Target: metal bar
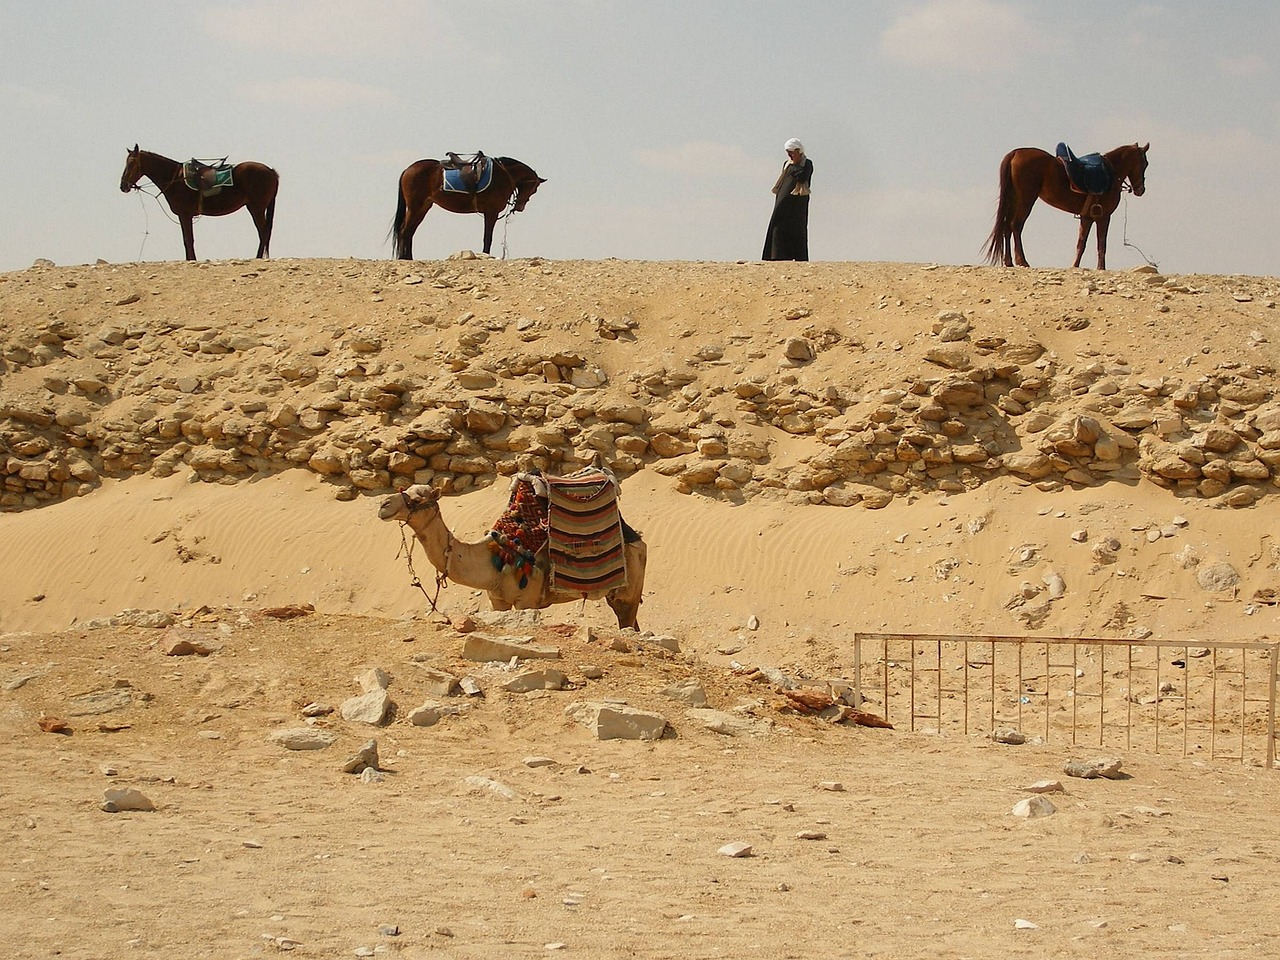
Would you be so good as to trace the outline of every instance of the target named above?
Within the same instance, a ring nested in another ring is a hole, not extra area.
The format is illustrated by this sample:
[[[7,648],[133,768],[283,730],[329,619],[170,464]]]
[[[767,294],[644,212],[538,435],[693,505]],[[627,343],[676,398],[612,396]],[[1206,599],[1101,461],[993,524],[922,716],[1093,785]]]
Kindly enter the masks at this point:
[[[1049,656],[1050,644],[1044,643],[1046,671],[1044,698],[1045,724],[1045,743],[1050,740],[1051,691],[1050,693],[1051,678],[1050,655]]]
[[[1280,645],[1273,645],[1270,652],[1269,663],[1267,734],[1267,764],[1268,770],[1275,767],[1276,723],[1277,660],[1280,653]]]

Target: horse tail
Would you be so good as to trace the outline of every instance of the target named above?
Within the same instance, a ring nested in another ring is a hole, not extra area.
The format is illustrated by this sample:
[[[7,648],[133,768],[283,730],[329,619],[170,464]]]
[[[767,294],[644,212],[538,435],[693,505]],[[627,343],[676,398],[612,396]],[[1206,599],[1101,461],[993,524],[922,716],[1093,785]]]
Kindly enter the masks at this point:
[[[397,185],[397,205],[394,219],[389,234],[393,242],[393,259],[400,259],[403,251],[404,245],[402,235],[402,226],[405,220],[407,209],[407,204],[402,183]]]
[[[1012,222],[1014,210],[1015,194],[1011,169],[1013,153],[1009,152],[1002,160],[999,173],[1000,189],[994,226],[986,245],[986,262],[992,265],[1002,265],[1004,261],[1004,250],[1012,231]]]

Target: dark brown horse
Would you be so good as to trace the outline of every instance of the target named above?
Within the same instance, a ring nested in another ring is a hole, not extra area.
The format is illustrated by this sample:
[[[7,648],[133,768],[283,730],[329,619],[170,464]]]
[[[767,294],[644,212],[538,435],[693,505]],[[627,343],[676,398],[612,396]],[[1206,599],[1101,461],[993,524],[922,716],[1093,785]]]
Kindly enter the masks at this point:
[[[512,213],[523,211],[529,200],[545,180],[526,164],[508,157],[493,158],[492,180],[487,188],[479,192],[445,191],[442,163],[433,159],[419,160],[405,169],[399,179],[397,210],[391,230],[393,241],[393,255],[400,259],[413,259],[412,244],[414,233],[433,204],[454,213],[481,213],[484,218],[483,252],[490,253],[495,225],[510,204]]]
[[[1127,185],[1136,197],[1144,194],[1148,146],[1135,144],[1118,147],[1103,155],[1113,175],[1113,186],[1104,194],[1082,194],[1074,191],[1062,162],[1049,153],[1037,148],[1019,148],[1007,154],[1000,164],[1000,191],[995,224],[987,245],[986,260],[992,264],[1028,266],[1022,245],[1022,231],[1031,210],[1037,199],[1079,217],[1080,223],[1074,267],[1079,267],[1092,226],[1097,223],[1098,270],[1105,269],[1106,241],[1110,218],[1118,206],[1122,189]]]
[[[128,153],[120,185],[122,192],[138,189],[139,179],[148,177],[164,196],[173,213],[180,221],[187,261],[195,261],[193,219],[200,215],[223,216],[247,206],[259,235],[258,259],[268,256],[279,180],[277,172],[264,164],[248,161],[235,164],[232,170],[232,184],[222,187],[219,192],[207,196],[185,184],[183,163],[140,149],[135,145]]]

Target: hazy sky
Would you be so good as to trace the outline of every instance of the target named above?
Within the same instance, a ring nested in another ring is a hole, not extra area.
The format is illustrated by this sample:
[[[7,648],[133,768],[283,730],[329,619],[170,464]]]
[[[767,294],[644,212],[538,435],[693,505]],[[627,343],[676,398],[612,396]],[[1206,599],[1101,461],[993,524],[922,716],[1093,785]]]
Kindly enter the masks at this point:
[[[194,4],[173,0],[0,0],[0,270],[22,269],[41,257],[61,264],[182,259],[180,231],[157,201],[117,189],[127,148],[135,144],[176,159],[216,157],[267,162],[282,176],[272,247],[274,256],[387,258],[398,174],[415,159],[479,150],[518,157],[548,179],[526,210],[507,221],[507,253],[512,257],[728,260],[759,258],[785,139],[800,137],[815,165],[810,244],[814,260],[978,263],[993,222],[999,159],[1014,147],[1069,144],[1081,155],[1137,141],[1151,144],[1146,196],[1123,200],[1112,226],[1108,265],[1126,269],[1150,258],[1166,273],[1280,274],[1280,7],[1276,0],[1076,0],[789,0],[472,0],[266,0]],[[1038,204],[1024,236],[1032,265],[1068,267],[1074,255],[1076,220]],[[481,246],[481,219],[434,210],[417,233],[414,253],[427,259]],[[195,224],[200,258],[249,257],[257,247],[250,218],[244,211]]]

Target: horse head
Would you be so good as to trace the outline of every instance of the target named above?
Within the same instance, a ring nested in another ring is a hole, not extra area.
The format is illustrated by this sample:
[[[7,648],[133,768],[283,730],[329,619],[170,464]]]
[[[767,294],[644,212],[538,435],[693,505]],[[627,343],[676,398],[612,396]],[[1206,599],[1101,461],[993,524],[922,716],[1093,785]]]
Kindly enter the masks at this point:
[[[121,191],[126,193],[137,188],[138,182],[143,175],[139,146],[135,144],[128,152],[126,162],[120,184]]]
[[[546,182],[545,178],[540,178],[532,168],[520,161],[507,157],[497,158],[508,173],[515,185],[516,197],[513,212],[523,211],[529,200],[536,192],[541,184]]]
[[[1145,172],[1148,165],[1147,153],[1150,146],[1149,142],[1141,146],[1136,143],[1124,149],[1130,154],[1130,161],[1126,174],[1131,188],[1135,196],[1142,196],[1145,191]]]

